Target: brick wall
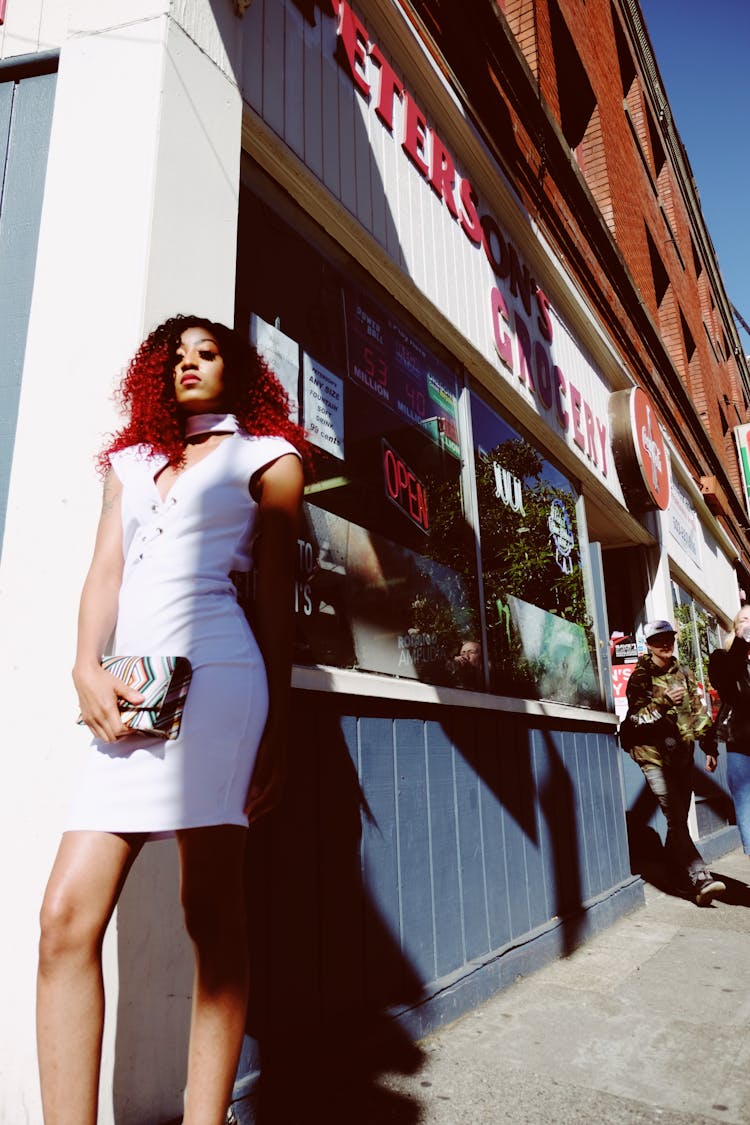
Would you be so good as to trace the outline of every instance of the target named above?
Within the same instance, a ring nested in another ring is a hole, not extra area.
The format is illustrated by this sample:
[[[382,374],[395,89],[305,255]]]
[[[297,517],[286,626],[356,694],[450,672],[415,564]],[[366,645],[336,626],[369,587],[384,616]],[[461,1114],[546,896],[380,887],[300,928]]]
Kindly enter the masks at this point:
[[[737,336],[728,317],[726,297],[712,288],[720,283],[711,245],[693,208],[689,165],[680,166],[681,143],[668,129],[672,113],[650,79],[637,37],[638,12],[625,0],[478,0],[469,20],[462,6],[439,0],[411,0],[411,6],[431,19],[431,33],[460,80],[478,124],[525,205],[571,271],[619,352],[623,367],[650,393],[694,479],[715,474],[732,501],[725,527],[747,556],[745,505],[736,490],[739,478],[731,427],[750,419],[734,349]]]

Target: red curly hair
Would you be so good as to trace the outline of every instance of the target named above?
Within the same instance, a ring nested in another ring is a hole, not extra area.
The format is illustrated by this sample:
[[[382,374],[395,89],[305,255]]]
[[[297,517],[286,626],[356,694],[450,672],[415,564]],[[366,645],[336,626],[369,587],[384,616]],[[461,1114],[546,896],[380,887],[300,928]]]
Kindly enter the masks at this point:
[[[174,392],[174,369],[182,334],[191,326],[207,329],[215,339],[224,362],[224,397],[226,410],[236,415],[241,427],[254,436],[282,436],[300,451],[306,469],[310,468],[310,452],[302,427],[289,419],[289,398],[281,384],[257,351],[236,332],[224,325],[198,316],[177,315],[157,326],[141,344],[127,368],[115,398],[129,421],[113,435],[98,457],[99,470],[104,474],[109,468],[109,455],[132,445],[145,444],[154,453],[166,456],[170,464],[177,467],[184,460],[184,438],[183,423]]]

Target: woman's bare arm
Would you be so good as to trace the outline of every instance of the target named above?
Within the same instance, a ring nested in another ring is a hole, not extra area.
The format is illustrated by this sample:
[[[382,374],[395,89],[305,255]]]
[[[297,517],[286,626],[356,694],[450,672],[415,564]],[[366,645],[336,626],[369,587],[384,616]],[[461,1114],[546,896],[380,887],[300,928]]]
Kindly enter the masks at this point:
[[[263,472],[259,483],[260,533],[255,552],[255,597],[253,618],[256,637],[265,662],[269,691],[269,715],[259,749],[246,806],[250,819],[255,820],[277,802],[285,779],[289,728],[290,687],[294,627],[293,604],[296,541],[303,488],[303,470],[296,456],[289,454],[278,459]]]
[[[82,591],[78,619],[78,643],[73,675],[82,717],[95,736],[107,742],[114,741],[129,732],[122,722],[118,706],[118,696],[136,703],[143,697],[101,668],[100,661],[115,625],[123,567],[121,512],[122,483],[111,470],[104,482],[102,506],[92,560]]]

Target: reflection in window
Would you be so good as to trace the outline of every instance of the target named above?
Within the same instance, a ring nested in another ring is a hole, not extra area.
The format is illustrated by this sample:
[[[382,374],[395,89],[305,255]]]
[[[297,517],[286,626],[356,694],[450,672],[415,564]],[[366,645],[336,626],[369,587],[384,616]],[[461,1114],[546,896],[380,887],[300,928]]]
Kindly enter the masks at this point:
[[[285,384],[295,416],[306,428],[313,451],[315,474],[306,490],[305,527],[298,544],[296,661],[355,668],[441,684],[482,687],[475,658],[468,659],[462,646],[478,637],[475,548],[464,514],[461,490],[461,454],[457,418],[458,381],[453,370],[375,301],[346,282],[283,227],[288,253],[309,263],[305,284],[257,285],[257,305],[247,313],[249,336]],[[265,254],[272,261],[281,228],[270,224],[255,230],[255,271],[245,279],[243,303],[249,303],[248,288],[263,274],[264,229],[273,233]],[[325,314],[311,316],[305,306],[312,300]]]
[[[327,403],[318,377],[314,396],[305,385],[300,399],[306,404],[303,420],[316,450],[316,479],[308,489],[307,520],[319,565],[311,587],[313,611],[305,628],[308,660],[358,668],[443,684],[456,681],[451,660],[468,636],[476,633],[476,593],[471,536],[465,522],[460,489],[461,453],[458,436],[456,375],[398,322],[365,295],[347,287],[342,305],[348,362],[343,375],[327,372],[325,379],[334,379],[333,395]],[[335,419],[336,440],[325,437]],[[310,379],[303,363],[303,378]]]
[[[672,592],[676,627],[678,631],[677,650],[678,660],[692,670],[710,708],[714,713],[718,708],[718,697],[708,678],[708,657],[711,651],[722,646],[718,623],[715,617],[696,601],[677,583],[672,581]]]
[[[576,492],[568,480],[478,397],[472,395],[472,419],[491,688],[497,692],[582,705],[595,705],[600,697],[590,621],[586,605],[576,515]]]
[[[304,525],[299,534],[295,599],[297,627],[295,662],[362,670],[473,690],[485,689],[487,664],[491,691],[586,705],[599,699],[583,587],[575,509],[576,493],[569,481],[477,398],[472,405],[487,631],[483,636],[479,608],[476,533],[467,520],[464,502],[473,451],[462,447],[458,415],[461,384],[456,370],[401,312],[381,303],[353,264],[320,249],[249,192],[242,191],[236,324],[245,330],[286,386],[293,416],[306,428],[313,452],[314,474],[306,489]]]

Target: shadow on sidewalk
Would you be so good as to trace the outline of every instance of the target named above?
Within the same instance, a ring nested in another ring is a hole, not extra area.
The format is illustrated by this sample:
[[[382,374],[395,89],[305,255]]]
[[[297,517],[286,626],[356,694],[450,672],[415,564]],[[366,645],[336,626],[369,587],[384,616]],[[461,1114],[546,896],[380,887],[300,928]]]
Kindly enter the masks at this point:
[[[750,885],[733,878],[723,873],[717,873],[726,886],[726,891],[719,896],[722,902],[734,906],[750,907]],[[750,876],[750,861],[748,861],[748,873]]]
[[[633,824],[628,813],[628,830],[632,872],[640,876],[647,883],[663,893],[676,898],[693,899],[692,891],[679,871],[675,871],[658,833],[655,829],[641,822]],[[743,882],[716,870],[716,862],[707,864],[709,870],[725,883],[726,889],[718,898],[728,905],[750,908],[750,883]],[[748,865],[748,876],[750,879],[750,859]]]

